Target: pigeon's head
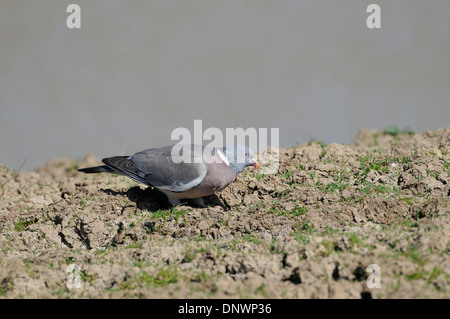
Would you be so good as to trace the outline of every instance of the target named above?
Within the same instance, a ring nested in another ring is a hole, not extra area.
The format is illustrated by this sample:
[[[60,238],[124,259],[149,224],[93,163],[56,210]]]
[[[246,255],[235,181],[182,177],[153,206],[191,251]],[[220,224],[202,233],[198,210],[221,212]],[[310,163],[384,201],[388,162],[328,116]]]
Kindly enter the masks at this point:
[[[255,168],[259,169],[260,166],[257,161],[254,153],[249,147],[237,144],[236,145],[223,147],[221,150],[222,153],[226,158],[229,164],[230,168],[234,171],[236,175],[240,173],[245,167],[253,165]]]

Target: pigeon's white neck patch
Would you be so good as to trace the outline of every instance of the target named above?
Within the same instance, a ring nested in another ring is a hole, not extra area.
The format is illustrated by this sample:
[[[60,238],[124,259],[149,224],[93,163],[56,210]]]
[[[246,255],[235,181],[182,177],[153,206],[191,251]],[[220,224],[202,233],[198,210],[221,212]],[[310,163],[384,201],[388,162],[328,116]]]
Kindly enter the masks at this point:
[[[228,166],[230,166],[230,164],[227,158],[223,153],[222,150],[218,149],[217,148],[217,152],[221,160]]]

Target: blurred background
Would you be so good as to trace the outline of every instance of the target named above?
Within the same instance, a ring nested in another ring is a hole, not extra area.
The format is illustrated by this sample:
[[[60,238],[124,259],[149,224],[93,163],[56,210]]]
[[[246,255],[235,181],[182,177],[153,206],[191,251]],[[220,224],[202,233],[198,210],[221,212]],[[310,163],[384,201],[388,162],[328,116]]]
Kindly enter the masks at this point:
[[[381,129],[393,125],[418,132],[450,126],[450,0],[370,0],[289,0],[165,0],[143,1],[99,0],[9,0],[0,0],[0,163],[17,170],[26,158],[25,169],[30,170],[55,157],[71,157],[81,160],[89,151],[99,158],[115,155],[127,155],[146,148],[169,144],[172,130],[178,127],[193,128],[194,119],[203,119],[203,130],[209,127],[280,128],[280,146],[290,146],[313,139],[331,143],[351,143],[360,128]],[[66,8],[71,2],[81,6],[81,29],[68,29]],[[381,29],[368,29],[366,8],[372,2],[381,6]]]

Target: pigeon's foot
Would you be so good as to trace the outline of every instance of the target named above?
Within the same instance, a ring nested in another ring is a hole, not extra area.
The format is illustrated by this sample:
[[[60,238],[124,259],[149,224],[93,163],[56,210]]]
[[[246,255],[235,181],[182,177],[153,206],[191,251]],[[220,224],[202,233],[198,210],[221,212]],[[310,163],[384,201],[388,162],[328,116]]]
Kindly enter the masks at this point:
[[[192,199],[193,202],[197,205],[202,208],[206,208],[207,206],[204,201],[202,197],[200,197],[198,198]]]
[[[177,198],[168,196],[168,199],[170,203],[172,206],[176,206],[181,204],[181,201]]]

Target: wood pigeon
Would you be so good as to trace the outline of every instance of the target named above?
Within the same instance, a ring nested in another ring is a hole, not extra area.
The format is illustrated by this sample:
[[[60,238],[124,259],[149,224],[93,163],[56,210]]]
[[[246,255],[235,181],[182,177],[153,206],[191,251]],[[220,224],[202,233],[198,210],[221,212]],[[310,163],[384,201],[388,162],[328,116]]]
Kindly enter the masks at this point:
[[[246,146],[240,145],[227,146],[219,148],[200,145],[179,143],[172,145],[147,149],[130,156],[117,156],[105,158],[101,161],[106,165],[79,169],[78,171],[86,173],[98,173],[105,172],[124,175],[140,183],[151,186],[166,194],[170,203],[175,206],[180,204],[180,199],[193,199],[196,204],[202,207],[206,207],[202,197],[211,195],[216,192],[221,190],[234,181],[237,175],[246,167],[252,165],[259,169],[259,165],[252,150]]]

